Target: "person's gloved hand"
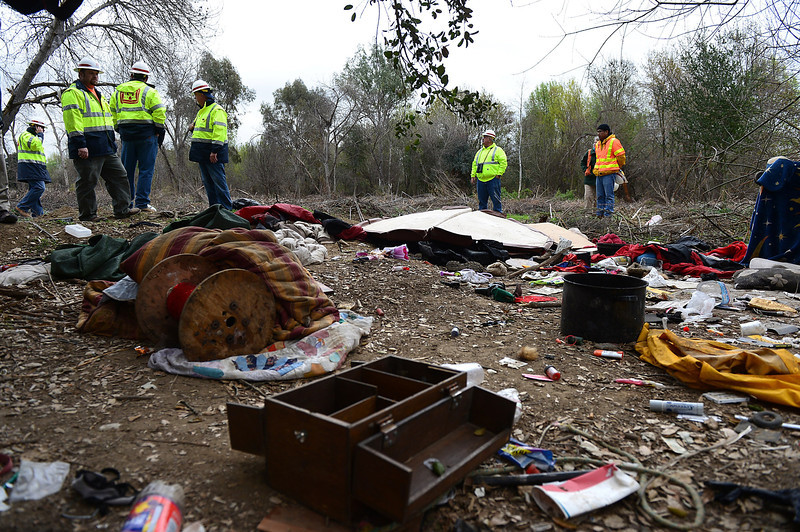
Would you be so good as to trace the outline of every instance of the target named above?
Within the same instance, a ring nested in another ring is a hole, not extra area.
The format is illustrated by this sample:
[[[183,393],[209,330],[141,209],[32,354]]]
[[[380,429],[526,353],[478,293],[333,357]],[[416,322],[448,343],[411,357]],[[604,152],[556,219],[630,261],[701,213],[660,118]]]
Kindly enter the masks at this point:
[[[161,129],[157,134],[157,139],[159,148],[163,144],[165,137],[165,130]]]

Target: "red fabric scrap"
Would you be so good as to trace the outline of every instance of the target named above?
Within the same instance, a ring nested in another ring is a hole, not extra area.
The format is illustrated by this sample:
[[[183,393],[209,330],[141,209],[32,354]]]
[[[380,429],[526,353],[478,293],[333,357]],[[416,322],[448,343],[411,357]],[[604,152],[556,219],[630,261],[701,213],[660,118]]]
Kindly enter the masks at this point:
[[[280,220],[303,221],[314,224],[320,224],[321,222],[315,218],[311,212],[303,208],[296,205],[280,203],[276,203],[270,206],[251,206],[240,209],[235,214],[253,223],[253,216],[259,215],[268,214]]]

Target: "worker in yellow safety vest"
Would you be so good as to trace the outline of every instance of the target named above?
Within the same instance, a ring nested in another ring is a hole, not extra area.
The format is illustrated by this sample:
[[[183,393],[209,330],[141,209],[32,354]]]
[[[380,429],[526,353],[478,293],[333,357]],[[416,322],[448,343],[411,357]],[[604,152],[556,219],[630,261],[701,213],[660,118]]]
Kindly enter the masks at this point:
[[[596,177],[597,205],[596,213],[599,218],[610,217],[614,211],[614,186],[618,176],[622,179],[622,168],[626,163],[626,153],[621,143],[612,133],[608,124],[600,124],[597,129],[598,140],[595,145],[596,162],[593,171]]]
[[[120,135],[122,144],[121,159],[127,173],[131,198],[130,208],[134,206],[144,211],[157,212],[150,204],[150,195],[158,149],[165,137],[165,126],[166,108],[157,90],[147,82],[152,73],[150,68],[144,61],[136,61],[130,69],[130,80],[117,86],[110,103],[114,128]],[[138,181],[136,174],[137,164],[139,168]]]
[[[17,145],[18,160],[17,173],[17,182],[27,182],[29,192],[20,200],[15,208],[16,213],[22,217],[39,216],[44,214],[41,198],[45,189],[45,183],[52,182],[46,165],[46,157],[43,146],[45,123],[37,119],[32,119],[29,123],[29,127],[20,135]]]
[[[482,147],[476,154],[472,161],[471,180],[472,184],[477,184],[477,193],[480,210],[486,210],[488,206],[488,199],[491,198],[493,210],[502,214],[501,193],[501,178],[507,167],[507,157],[503,149],[495,144],[496,133],[492,130],[487,130],[483,133],[482,142]]]
[[[228,210],[233,209],[225,173],[225,165],[228,161],[227,115],[224,109],[216,103],[214,94],[208,83],[200,79],[194,82],[191,89],[197,104],[200,108],[194,121],[188,130],[192,133],[189,159],[199,164],[201,176],[210,207],[217,204]]]
[[[111,110],[107,101],[96,86],[101,72],[98,61],[90,57],[84,57],[74,69],[78,74],[78,79],[63,92],[61,99],[63,121],[68,135],[68,152],[78,175],[75,185],[80,221],[96,221],[100,219],[96,212],[98,208],[95,189],[99,179],[103,178],[107,191],[111,197],[114,216],[118,218],[125,218],[138,213],[139,208],[129,208],[130,194],[126,171],[117,153]]]

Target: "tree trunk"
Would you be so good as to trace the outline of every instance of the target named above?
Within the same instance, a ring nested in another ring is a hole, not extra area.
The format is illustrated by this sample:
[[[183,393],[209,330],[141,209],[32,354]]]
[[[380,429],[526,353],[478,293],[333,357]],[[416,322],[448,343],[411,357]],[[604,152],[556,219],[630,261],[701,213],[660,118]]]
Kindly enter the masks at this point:
[[[54,52],[64,41],[66,36],[65,31],[65,22],[58,19],[53,18],[36,55],[28,66],[20,80],[13,89],[12,94],[6,105],[2,116],[3,122],[2,133],[5,134],[14,120],[19,110],[20,106],[14,102],[24,100],[34,79],[42,67]]]

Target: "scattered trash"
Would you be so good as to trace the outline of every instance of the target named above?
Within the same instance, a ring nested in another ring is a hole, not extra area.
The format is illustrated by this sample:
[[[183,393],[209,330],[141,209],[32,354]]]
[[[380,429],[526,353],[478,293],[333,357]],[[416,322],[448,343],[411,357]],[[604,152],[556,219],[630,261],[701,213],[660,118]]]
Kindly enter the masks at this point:
[[[522,377],[532,380],[535,380],[547,382],[554,382],[554,380],[549,377],[545,375],[535,374],[522,374]]]
[[[437,476],[442,476],[446,471],[446,466],[439,460],[435,458],[429,458],[422,463],[429,469]]]
[[[593,355],[599,357],[615,359],[623,359],[623,352],[621,351],[602,350],[598,349],[593,351]]]
[[[783,424],[783,419],[781,415],[775,412],[769,411],[763,411],[752,414],[748,420],[754,425],[761,428],[775,429],[781,428]]]
[[[69,473],[70,464],[59,461],[49,463],[33,462],[22,458],[17,478],[8,501],[12,502],[31,500],[38,500],[58,492]]]
[[[409,271],[410,269],[411,268],[407,266],[403,266],[397,265],[392,267],[391,271]]]
[[[171,532],[181,529],[183,518],[184,490],[179,484],[169,484],[158,480],[152,482],[145,487],[137,499],[125,523],[122,528],[121,532]]]
[[[758,297],[752,297],[746,305],[750,308],[765,311],[772,311],[784,314],[797,314],[797,310],[793,308],[774,301]]]
[[[442,367],[467,373],[467,387],[478,385],[482,383],[484,379],[484,371],[482,366],[477,363],[460,363],[458,364],[441,364]]]
[[[98,506],[97,512],[101,517],[107,514],[110,506],[128,506],[132,504],[139,493],[130,484],[117,482],[120,478],[119,471],[113,468],[105,468],[99,473],[88,470],[80,470],[70,485],[86,502]],[[65,518],[77,518],[78,516],[62,514]]]
[[[704,407],[703,403],[669,401],[655,400],[649,400],[649,406],[651,411],[660,412],[677,413],[688,414],[703,415],[704,411]]]
[[[539,471],[552,471],[555,467],[555,461],[552,451],[530,446],[512,437],[505,446],[498,451],[498,455],[504,459],[514,464],[523,470],[528,470],[531,466],[535,466]]]
[[[742,336],[760,335],[765,334],[767,330],[765,325],[759,321],[752,321],[750,322],[742,323],[740,326]]]
[[[474,483],[482,483],[488,485],[510,486],[531,485],[539,485],[547,483],[568,480],[593,471],[594,470],[579,470],[575,471],[569,471],[538,473],[505,476],[495,475],[477,475],[471,478]]]
[[[706,481],[705,485],[713,490],[717,491],[715,500],[728,504],[732,503],[742,496],[754,496],[759,497],[770,504],[779,504],[787,506],[794,510],[794,523],[800,524],[800,493],[800,488],[788,489],[773,491],[745,486],[739,485],[734,483],[714,481]]]
[[[369,252],[363,251],[357,251],[354,262],[362,262],[381,259],[385,257],[409,261],[409,255],[406,243],[395,247],[388,247],[381,249],[376,249]]]
[[[614,383],[626,384],[630,384],[638,386],[645,386],[659,388],[664,388],[666,385],[650,380],[645,380],[625,378],[614,379]]]
[[[504,277],[508,274],[508,269],[506,265],[501,262],[495,262],[486,267],[486,271],[496,277]]]
[[[651,227],[660,224],[663,220],[662,216],[660,215],[653,215],[645,224],[646,227]]]
[[[728,404],[745,403],[749,401],[749,397],[730,392],[707,392],[701,395],[707,399],[717,404]]]
[[[523,361],[516,360],[508,357],[503,357],[498,363],[503,366],[509,367],[515,369],[519,369],[527,365],[527,363]]]
[[[561,376],[560,372],[554,367],[550,365],[546,366],[545,366],[544,370],[546,375],[551,379],[554,381],[560,380]]]
[[[86,238],[92,235],[92,231],[88,228],[80,224],[71,224],[65,226],[65,232],[70,235],[79,238]]]
[[[704,292],[700,291],[695,291],[691,298],[681,312],[683,320],[688,322],[701,321],[711,317],[713,309],[716,306],[715,299]]]
[[[454,338],[459,336],[460,334],[460,332],[458,328],[457,327],[453,327],[450,332],[450,336]]]
[[[537,348],[533,346],[522,346],[518,352],[517,356],[520,360],[531,361],[536,361],[539,357],[539,353]]]
[[[485,488],[481,487],[479,487],[474,490],[474,494],[477,498],[481,498],[485,496]]]
[[[781,427],[790,430],[796,430],[800,431],[800,424],[781,423]],[[741,415],[734,415],[735,419],[743,421],[750,421],[751,418]]]
[[[379,317],[384,317],[385,313],[384,312],[380,307],[376,307],[375,312]]]
[[[519,396],[519,392],[514,388],[507,388],[496,392],[496,394],[511,400],[516,403],[514,418],[514,423],[518,422],[522,415],[522,409],[521,402]]]
[[[621,470],[615,464],[609,464],[591,472],[566,481],[550,483],[533,487],[533,497],[538,506],[545,512],[556,517],[567,519],[607,506],[621,500],[639,489],[640,485],[634,478]]]
[[[579,336],[572,335],[568,335],[564,337],[564,342],[570,345],[582,345],[583,341],[583,338]]]

